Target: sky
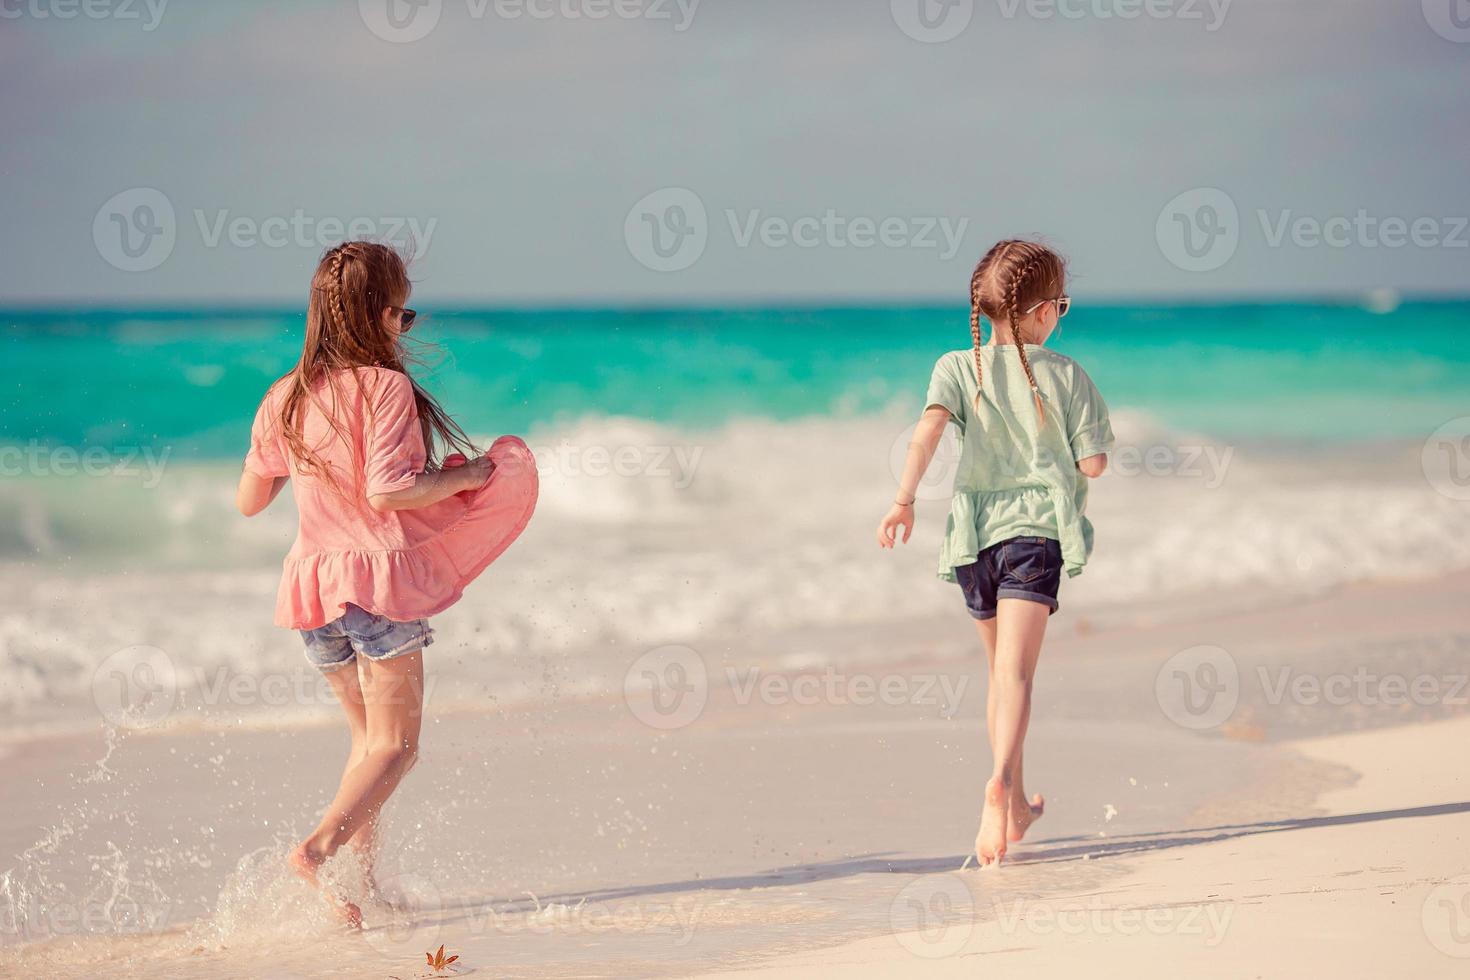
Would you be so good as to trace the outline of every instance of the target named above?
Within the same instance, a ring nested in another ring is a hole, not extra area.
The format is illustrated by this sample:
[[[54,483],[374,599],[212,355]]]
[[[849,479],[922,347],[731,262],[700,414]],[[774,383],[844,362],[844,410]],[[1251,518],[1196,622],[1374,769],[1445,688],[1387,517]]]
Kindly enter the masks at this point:
[[[1313,297],[1392,289],[1411,294],[1470,294],[1470,1],[1452,0],[310,0],[248,3],[170,0],[0,0],[1,304],[279,304],[300,302],[322,248],[345,236],[393,240],[414,251],[415,301],[491,305],[964,302],[973,264],[1000,237],[1042,237],[1069,258],[1074,295],[1107,298]]]

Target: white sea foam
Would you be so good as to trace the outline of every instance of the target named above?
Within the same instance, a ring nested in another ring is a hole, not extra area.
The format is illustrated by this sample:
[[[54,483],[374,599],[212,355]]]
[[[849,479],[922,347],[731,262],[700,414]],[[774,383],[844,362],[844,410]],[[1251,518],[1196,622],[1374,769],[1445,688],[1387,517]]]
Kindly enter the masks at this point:
[[[869,417],[734,421],[715,431],[689,432],[633,419],[590,419],[529,437],[542,466],[543,493],[537,516],[522,540],[442,617],[431,657],[445,701],[581,696],[616,682],[616,670],[654,645],[746,637],[768,649],[771,662],[848,654],[814,641],[812,631],[950,614],[959,595],[932,577],[946,507],[942,498],[922,501],[914,541],[890,554],[874,546],[873,529],[894,494],[893,455],[902,456],[906,417]],[[172,466],[157,491],[132,490],[101,508],[98,489],[12,483],[0,503],[33,514],[31,542],[51,540],[66,551],[0,566],[0,583],[11,600],[0,617],[0,703],[7,728],[97,718],[96,670],[108,654],[135,644],[162,649],[177,670],[174,723],[210,718],[245,724],[264,707],[272,719],[330,717],[330,697],[302,662],[299,639],[271,625],[278,562],[292,536],[294,514],[287,498],[252,522],[232,512],[233,465]],[[1085,609],[1253,586],[1300,592],[1350,580],[1428,576],[1470,566],[1470,510],[1434,492],[1418,469],[1418,453],[1363,449],[1305,458],[1166,431],[1145,416],[1121,410],[1115,417],[1120,446],[1112,472],[1094,484],[1089,513],[1097,528],[1097,551],[1084,576],[1065,584],[1064,602]],[[802,632],[801,649],[771,639]]]

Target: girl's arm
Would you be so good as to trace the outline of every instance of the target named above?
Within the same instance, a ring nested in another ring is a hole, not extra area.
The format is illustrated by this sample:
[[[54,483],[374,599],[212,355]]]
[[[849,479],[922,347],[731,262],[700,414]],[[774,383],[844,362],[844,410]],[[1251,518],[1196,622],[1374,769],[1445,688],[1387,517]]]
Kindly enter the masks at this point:
[[[242,474],[237,491],[237,506],[241,514],[247,517],[252,517],[266,509],[277,496],[288,480],[287,477],[266,478],[258,475],[246,468]]]
[[[381,512],[418,509],[429,506],[457,493],[482,487],[493,471],[494,463],[487,457],[480,457],[456,467],[418,474],[412,486],[387,493],[369,495],[368,502],[373,509]]]
[[[930,406],[925,411],[918,424],[909,447],[896,498],[891,508],[878,527],[877,536],[880,547],[893,548],[896,542],[898,528],[903,527],[902,543],[908,543],[914,522],[913,504],[916,498],[916,490],[936,452],[939,442],[950,419],[949,410],[939,406]]]
[[[1101,477],[1107,468],[1108,458],[1106,452],[1083,458],[1077,462],[1078,469],[1084,476],[1094,479]]]

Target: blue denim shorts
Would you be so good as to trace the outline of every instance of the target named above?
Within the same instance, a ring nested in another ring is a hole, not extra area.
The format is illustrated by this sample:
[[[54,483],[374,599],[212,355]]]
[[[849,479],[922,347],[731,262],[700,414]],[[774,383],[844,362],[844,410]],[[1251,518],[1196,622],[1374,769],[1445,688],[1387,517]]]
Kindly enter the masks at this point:
[[[987,620],[997,616],[998,600],[1002,598],[1017,598],[1043,603],[1054,614],[1059,606],[1057,599],[1063,568],[1059,541],[1043,537],[1016,537],[982,550],[975,563],[954,568],[955,576],[963,591],[968,611],[976,620]]]
[[[341,617],[319,628],[300,631],[305,643],[307,660],[322,671],[332,671],[353,664],[358,654],[374,661],[385,661],[417,650],[432,643],[432,631],[426,619],[398,622],[369,612],[349,602]]]

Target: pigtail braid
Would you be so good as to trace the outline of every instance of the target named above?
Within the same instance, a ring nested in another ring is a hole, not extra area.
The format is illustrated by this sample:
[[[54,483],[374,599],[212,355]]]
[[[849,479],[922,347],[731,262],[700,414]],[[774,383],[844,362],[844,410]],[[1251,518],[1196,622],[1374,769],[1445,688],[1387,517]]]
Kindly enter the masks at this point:
[[[343,280],[346,252],[345,244],[334,250],[330,256],[327,278],[328,306],[330,313],[336,321],[338,328],[345,331],[348,325],[344,296]]]
[[[981,314],[980,307],[981,267],[977,267],[972,277],[971,288],[971,305],[970,320],[973,352],[976,374],[975,408],[978,412],[980,406],[980,392],[983,382],[982,347],[983,339],[980,321]]]
[[[1012,338],[1015,343],[1022,366],[1031,388],[1034,402],[1040,423],[1045,424],[1045,414],[1039,388],[1025,349],[1024,338],[1020,335],[1019,324],[1020,312],[1019,308],[1021,289],[1026,280],[1041,265],[1041,255],[1036,255],[1018,269],[1010,281],[1007,314],[1011,328]]]

